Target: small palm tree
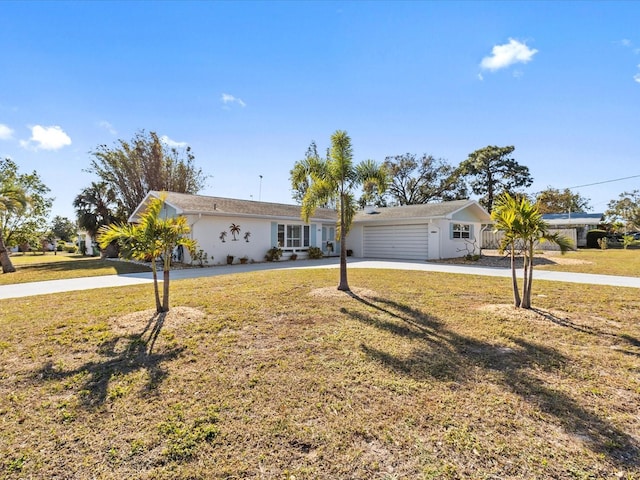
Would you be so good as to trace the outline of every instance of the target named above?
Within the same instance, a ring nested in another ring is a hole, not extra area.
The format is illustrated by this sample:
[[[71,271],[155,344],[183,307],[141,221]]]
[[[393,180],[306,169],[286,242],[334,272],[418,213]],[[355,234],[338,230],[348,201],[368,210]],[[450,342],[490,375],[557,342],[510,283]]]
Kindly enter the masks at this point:
[[[171,256],[175,247],[180,245],[187,248],[191,253],[195,252],[197,244],[195,240],[185,237],[190,231],[186,218],[182,216],[170,218],[162,218],[160,214],[167,194],[162,194],[159,198],[151,199],[146,209],[141,215],[139,224],[112,224],[100,227],[98,238],[98,242],[103,249],[114,241],[118,242],[123,256],[140,260],[151,257],[151,265],[154,283],[154,290],[156,305],[156,311],[160,313],[169,311],[169,288]],[[163,297],[161,303],[159,293],[156,260],[160,256],[163,261]]]
[[[358,186],[376,184],[379,193],[385,192],[387,182],[385,170],[372,162],[364,162],[358,165],[353,165],[351,140],[347,132],[338,130],[331,137],[331,147],[327,159],[322,159],[317,156],[309,156],[295,165],[292,171],[292,185],[297,189],[306,188],[302,203],[301,214],[303,221],[308,222],[318,206],[333,204],[337,206],[338,213],[337,238],[340,242],[340,281],[337,290],[350,291],[347,276],[347,260],[346,238],[356,211],[357,205],[352,191]],[[310,183],[306,186],[301,183],[309,179]],[[297,179],[301,182],[300,188],[295,185]]]
[[[494,230],[504,232],[500,247],[501,251],[509,250],[511,258],[512,279],[515,307],[531,309],[531,294],[532,290],[534,250],[537,242],[550,242],[558,245],[562,254],[573,248],[572,242],[566,237],[560,234],[549,232],[549,226],[543,219],[538,207],[523,196],[516,198],[506,193],[498,198],[491,215],[495,223]],[[520,246],[523,250],[523,282],[522,295],[520,298],[515,268],[515,251]]]

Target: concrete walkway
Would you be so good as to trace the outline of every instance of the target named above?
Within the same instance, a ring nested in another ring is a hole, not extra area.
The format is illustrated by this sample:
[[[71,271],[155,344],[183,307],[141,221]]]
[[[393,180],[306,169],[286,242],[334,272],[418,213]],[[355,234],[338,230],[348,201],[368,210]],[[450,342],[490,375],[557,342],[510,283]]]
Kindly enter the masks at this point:
[[[16,284],[0,286],[0,299],[15,298],[72,291],[143,284],[152,282],[151,272],[90,277]],[[410,270],[501,277],[510,277],[511,273],[510,268],[496,268],[467,265],[458,265],[431,263],[419,261],[378,260],[349,258],[348,264],[350,269],[366,268],[371,269],[387,269]],[[223,266],[175,270],[171,272],[171,280],[210,277],[228,274],[280,269],[339,268],[339,259],[334,257],[317,260],[308,260]],[[640,288],[640,277],[627,277],[604,275],[573,273],[535,269],[534,274],[534,281],[540,280]],[[519,279],[523,273],[519,270]]]

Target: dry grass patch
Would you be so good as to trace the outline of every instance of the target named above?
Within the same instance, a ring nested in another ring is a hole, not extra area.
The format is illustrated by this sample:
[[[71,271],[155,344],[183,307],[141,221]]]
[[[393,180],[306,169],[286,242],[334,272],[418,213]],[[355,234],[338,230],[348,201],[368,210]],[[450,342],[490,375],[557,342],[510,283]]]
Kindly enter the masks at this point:
[[[177,306],[162,319],[147,309],[153,304],[150,285],[3,301],[0,330],[0,478],[201,479],[221,478],[295,479],[491,478],[512,479],[639,478],[640,303],[637,290],[539,282],[534,303],[540,313],[518,312],[495,306],[510,301],[509,279],[384,270],[349,271],[354,295],[337,291],[337,270],[295,270],[262,272],[172,282],[172,303]]]

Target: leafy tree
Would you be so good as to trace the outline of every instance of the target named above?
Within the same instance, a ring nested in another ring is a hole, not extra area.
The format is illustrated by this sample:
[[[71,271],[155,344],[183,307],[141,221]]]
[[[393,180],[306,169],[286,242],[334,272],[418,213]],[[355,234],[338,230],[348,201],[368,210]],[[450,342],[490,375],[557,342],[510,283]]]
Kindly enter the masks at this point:
[[[181,245],[187,248],[193,255],[197,245],[195,240],[185,237],[190,231],[186,217],[182,216],[167,218],[162,218],[161,213],[166,197],[166,193],[158,198],[152,198],[149,202],[146,209],[141,215],[139,224],[111,224],[100,227],[98,235],[98,241],[101,248],[105,248],[113,242],[118,242],[123,256],[140,260],[151,258],[151,265],[153,277],[156,306],[156,311],[160,313],[169,311],[169,289],[171,257],[175,247]],[[156,260],[160,256],[163,261],[163,297],[161,303],[159,293]]]
[[[519,308],[531,309],[531,297],[533,274],[534,246],[539,242],[549,242],[557,244],[563,254],[572,247],[571,241],[563,235],[549,232],[549,225],[542,219],[542,215],[535,204],[530,201],[523,195],[519,197],[513,197],[507,192],[498,197],[494,209],[491,214],[492,219],[495,223],[494,230],[504,232],[500,246],[501,251],[509,250],[511,259],[512,280],[514,299],[514,305]],[[522,296],[520,296],[515,267],[515,255],[516,249],[521,249],[523,256],[523,281]]]
[[[353,155],[350,136],[345,131],[337,130],[331,137],[331,146],[327,159],[315,158],[308,159],[304,167],[294,166],[294,171],[299,169],[305,173],[298,178],[309,179],[302,202],[301,212],[303,220],[307,222],[319,206],[331,203],[337,205],[338,215],[337,237],[341,244],[340,261],[340,279],[338,290],[345,291],[350,291],[347,278],[346,251],[346,238],[352,222],[357,206],[353,193],[353,189],[368,183],[377,185],[378,191],[383,192],[386,184],[386,174],[383,168],[372,168],[374,164],[368,162],[364,162],[358,165],[353,165]],[[292,183],[295,190],[303,185]]]
[[[76,236],[77,232],[77,225],[66,217],[59,216],[55,216],[52,221],[51,226],[51,232],[53,236],[67,242],[71,241]]]
[[[630,192],[624,192],[620,194],[618,199],[609,202],[605,215],[608,221],[613,224],[620,222],[623,224],[627,232],[640,229],[640,190],[634,190]]]
[[[468,158],[459,165],[457,172],[460,176],[468,180],[473,193],[482,196],[479,203],[485,207],[488,212],[492,211],[494,201],[497,196],[505,192],[513,194],[520,188],[530,186],[533,181],[528,168],[517,163],[511,156],[516,147],[510,146],[502,147],[488,146],[471,153]]]
[[[421,204],[436,201],[454,200],[468,198],[466,186],[455,173],[454,168],[441,159],[436,160],[433,156],[424,154],[419,159],[413,154],[408,154],[387,157],[383,165],[387,170],[390,180],[387,193],[392,197],[394,203],[401,205]]]
[[[5,184],[3,181],[0,185],[0,218],[4,219],[7,216],[18,210],[26,208],[28,200],[23,190],[13,185]],[[5,244],[4,237],[4,229],[0,227],[0,262],[3,273],[14,273],[16,270],[12,263]]]
[[[108,225],[112,223],[120,223],[125,222],[127,218],[122,205],[118,201],[115,191],[109,187],[106,182],[93,182],[90,186],[81,191],[81,193],[75,197],[73,204],[76,211],[78,226],[88,232],[91,237],[95,237],[100,228],[104,225]]]
[[[89,172],[94,173],[115,192],[117,199],[123,204],[127,214],[131,214],[150,190],[195,194],[205,186],[206,178],[201,169],[195,166],[190,147],[186,147],[183,153],[174,147],[170,147],[163,143],[155,132],[139,131],[130,142],[119,139],[115,147],[100,145],[93,154],[93,158]]]
[[[4,198],[0,202],[0,229],[2,237],[2,244],[0,248],[0,256],[7,256],[4,261],[9,267],[8,255],[5,247],[25,243],[38,243],[43,233],[46,229],[47,219],[53,199],[47,196],[50,190],[41,180],[35,171],[29,174],[19,173],[17,164],[10,159],[0,160],[0,195]]]
[[[567,187],[563,190],[556,189],[551,187],[546,187],[548,188],[538,193],[535,199],[538,209],[541,214],[577,212],[585,212],[591,210],[589,203],[589,199],[582,197],[580,194],[571,192]]]

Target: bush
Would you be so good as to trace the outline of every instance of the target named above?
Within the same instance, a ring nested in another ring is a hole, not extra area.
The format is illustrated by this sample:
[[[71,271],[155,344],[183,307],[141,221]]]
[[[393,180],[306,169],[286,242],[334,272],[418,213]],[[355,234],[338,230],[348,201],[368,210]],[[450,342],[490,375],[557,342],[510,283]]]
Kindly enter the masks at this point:
[[[604,230],[595,229],[587,232],[587,248],[600,248],[599,239],[607,237],[607,232]]]
[[[77,247],[73,245],[68,245],[70,246],[65,246],[65,251],[68,253],[76,253],[77,251]]]
[[[308,252],[308,258],[311,259],[319,259],[323,257],[323,255],[322,250],[318,247],[309,247]]]
[[[278,261],[282,255],[282,249],[281,249],[277,247],[272,247],[272,248],[268,250],[266,256],[265,254],[265,259],[268,261],[272,262],[274,261]]]

